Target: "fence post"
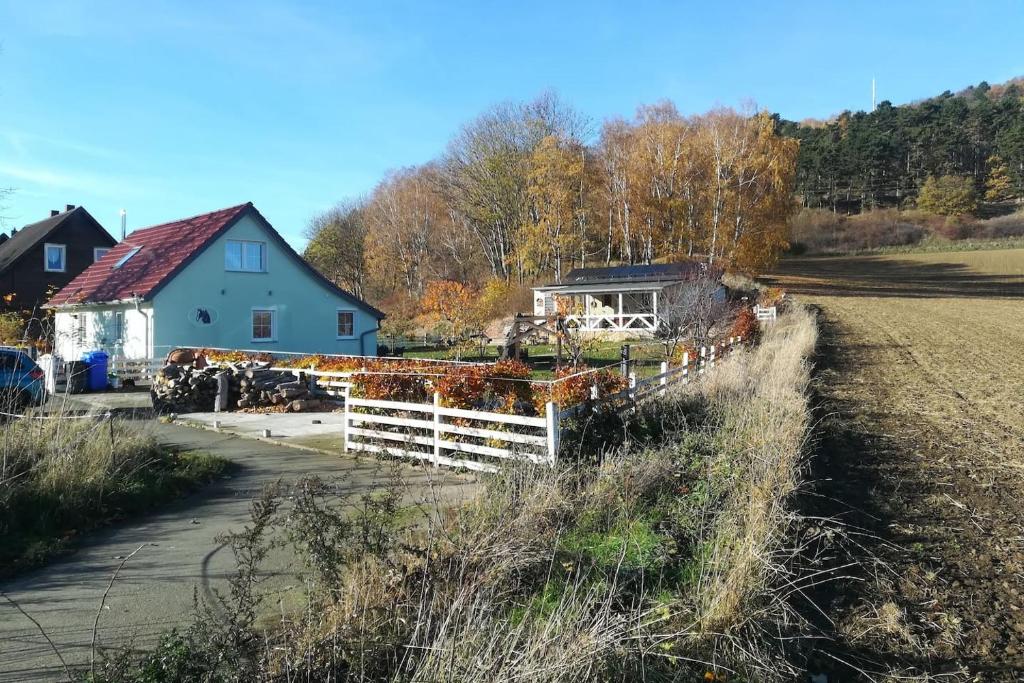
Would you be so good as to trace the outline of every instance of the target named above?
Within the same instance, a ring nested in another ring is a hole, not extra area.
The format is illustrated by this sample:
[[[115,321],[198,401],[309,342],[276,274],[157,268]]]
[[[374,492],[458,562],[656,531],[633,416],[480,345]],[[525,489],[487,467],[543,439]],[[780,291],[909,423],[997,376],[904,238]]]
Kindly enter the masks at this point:
[[[343,427],[343,453],[349,453],[349,445],[350,407],[349,403],[350,391],[350,386],[344,386],[344,404]]]
[[[441,426],[440,399],[440,393],[435,391],[433,395],[433,415],[434,419],[433,442],[433,463],[435,467],[439,466],[441,447],[440,443],[441,437],[440,424]]]
[[[661,377],[659,383],[661,387],[661,391],[665,391],[664,390],[667,384],[668,362],[663,360],[660,365],[660,371]]]
[[[698,375],[704,374],[705,370],[707,355],[707,349],[705,346],[701,346],[700,351],[700,356],[698,362]]]
[[[560,441],[560,428],[559,409],[557,403],[550,401],[546,403],[546,424],[548,455],[549,465],[553,467],[556,465]]]
[[[682,376],[684,384],[688,382],[689,378],[689,363],[690,365],[689,355],[688,351],[684,351],[682,358]]]
[[[714,369],[715,366],[716,356],[717,343],[713,343],[710,348],[710,352],[709,365],[710,369]]]

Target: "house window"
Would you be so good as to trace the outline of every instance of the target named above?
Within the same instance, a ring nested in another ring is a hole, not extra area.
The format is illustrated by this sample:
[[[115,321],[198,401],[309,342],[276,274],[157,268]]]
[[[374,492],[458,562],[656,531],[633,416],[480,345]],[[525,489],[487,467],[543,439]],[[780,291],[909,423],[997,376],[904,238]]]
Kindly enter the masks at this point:
[[[110,250],[109,248],[101,247],[97,247],[93,249],[94,257],[94,263],[98,261],[106,255]]]
[[[115,343],[122,343],[124,338],[124,311],[115,311],[113,315],[113,336]]]
[[[354,312],[349,310],[337,310],[337,336],[339,339],[346,338],[352,338],[354,335]]]
[[[276,336],[276,311],[272,309],[252,309],[252,341],[256,342],[263,341],[274,341]]]
[[[241,272],[266,272],[266,243],[262,242],[231,240],[227,240],[225,248],[225,270]]]
[[[81,344],[85,343],[87,331],[87,313],[79,313],[77,316],[77,322],[76,331],[77,341]]]
[[[66,272],[66,249],[65,245],[59,244],[50,244],[48,243],[44,245],[44,269],[48,272]]]

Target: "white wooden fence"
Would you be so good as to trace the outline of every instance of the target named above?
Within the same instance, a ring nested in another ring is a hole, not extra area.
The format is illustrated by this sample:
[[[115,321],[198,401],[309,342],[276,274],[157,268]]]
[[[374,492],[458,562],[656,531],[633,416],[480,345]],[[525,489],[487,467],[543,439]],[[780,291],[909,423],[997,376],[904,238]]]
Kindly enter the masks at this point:
[[[760,322],[773,321],[777,319],[777,306],[763,307],[759,305],[756,305],[752,308],[756,318]]]
[[[663,361],[658,374],[639,380],[634,372],[625,390],[600,397],[597,386],[592,387],[591,400],[560,410],[557,404],[548,401],[543,418],[442,407],[439,394],[435,393],[432,404],[365,399],[349,396],[346,389],[344,423],[344,451],[361,451],[400,457],[409,457],[439,465],[491,472],[496,471],[502,462],[521,460],[550,465],[556,464],[562,433],[562,421],[591,411],[612,410],[620,413],[635,409],[639,402],[666,391],[672,385],[685,383],[710,371],[743,340],[735,336],[727,341],[700,349],[694,358],[684,352],[681,365],[671,367]]]
[[[548,402],[545,417],[532,417],[445,407],[440,405],[439,394],[435,393],[431,404],[375,400],[347,396],[345,400],[344,427],[344,451],[364,451],[401,457],[411,457],[439,465],[491,472],[497,471],[499,462],[516,459],[552,465],[556,462],[560,435],[557,404]],[[474,460],[464,456],[478,456]]]

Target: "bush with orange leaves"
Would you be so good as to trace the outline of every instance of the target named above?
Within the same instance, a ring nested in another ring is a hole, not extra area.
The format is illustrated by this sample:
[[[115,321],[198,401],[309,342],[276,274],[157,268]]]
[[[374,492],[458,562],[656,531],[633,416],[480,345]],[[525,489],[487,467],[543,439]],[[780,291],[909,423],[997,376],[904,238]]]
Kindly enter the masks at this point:
[[[750,307],[744,306],[739,311],[730,329],[729,336],[734,337],[741,337],[744,343],[750,345],[755,343],[759,340],[761,332],[759,323],[754,313]]]
[[[628,387],[628,380],[615,370],[603,369],[588,372],[587,366],[577,366],[576,368],[564,367],[555,372],[555,381],[546,392],[535,392],[534,405],[539,414],[543,414],[545,408],[544,404],[549,400],[555,402],[562,409],[591,400],[591,387],[597,385],[599,397],[619,392]]]
[[[444,406],[468,409],[484,409],[510,413],[520,412],[534,403],[535,384],[529,382],[530,368],[526,364],[516,360],[505,360],[489,365],[461,366],[449,367],[435,385]]]

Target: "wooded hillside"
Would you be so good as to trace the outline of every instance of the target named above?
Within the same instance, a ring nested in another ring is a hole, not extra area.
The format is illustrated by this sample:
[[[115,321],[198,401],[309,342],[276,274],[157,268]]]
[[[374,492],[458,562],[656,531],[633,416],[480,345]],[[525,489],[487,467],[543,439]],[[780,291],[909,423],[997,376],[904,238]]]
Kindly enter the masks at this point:
[[[810,121],[801,123],[780,121],[779,132],[801,141],[797,167],[797,189],[804,206],[829,208],[844,214],[879,207],[909,207],[929,177],[957,176],[970,179],[977,196],[996,201],[1024,196],[1024,89],[1020,78],[993,87],[984,82],[955,94],[947,91],[936,97],[897,107],[883,100],[873,112],[845,112],[829,122]]]
[[[463,127],[451,140],[443,156],[426,164],[392,172],[365,198],[339,206],[311,221],[306,257],[328,277],[356,293],[378,302],[419,299],[431,280],[453,280],[478,285],[490,280],[519,284],[540,280],[558,280],[572,268],[617,262],[638,263],[693,257],[753,271],[773,262],[786,244],[787,221],[797,204],[792,200],[798,142],[776,134],[776,120],[765,112],[717,109],[700,116],[682,117],[670,102],[640,108],[633,120],[608,120],[596,132],[583,116],[550,94],[529,103],[497,105]]]

